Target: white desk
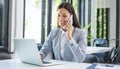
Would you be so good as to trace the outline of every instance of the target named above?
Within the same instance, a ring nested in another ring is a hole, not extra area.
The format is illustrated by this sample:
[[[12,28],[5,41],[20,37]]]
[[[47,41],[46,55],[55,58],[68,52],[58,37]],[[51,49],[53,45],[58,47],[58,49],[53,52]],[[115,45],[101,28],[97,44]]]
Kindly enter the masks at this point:
[[[61,62],[61,65],[52,66],[42,67],[28,64],[24,63],[23,63],[18,59],[11,59],[9,60],[0,60],[0,69],[85,69],[91,65],[92,64],[84,63],[78,63],[72,62],[62,61],[58,61]]]
[[[8,60],[0,60],[0,69],[85,69],[93,64],[85,63],[78,63],[72,62],[62,61],[57,61],[59,62],[62,64],[60,65],[52,66],[42,67],[29,64],[23,63],[18,59],[12,59]],[[102,69],[119,69],[120,67],[120,65],[114,65],[114,67],[112,68],[99,68]],[[58,60],[54,60],[56,61]]]
[[[86,54],[90,54],[95,53],[104,52],[111,51],[112,47],[87,47]]]

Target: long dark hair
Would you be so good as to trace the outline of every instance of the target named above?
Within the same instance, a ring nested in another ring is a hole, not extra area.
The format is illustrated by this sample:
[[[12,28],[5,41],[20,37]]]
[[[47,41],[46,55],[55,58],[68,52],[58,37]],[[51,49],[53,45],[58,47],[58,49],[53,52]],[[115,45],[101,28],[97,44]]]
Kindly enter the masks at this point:
[[[80,24],[75,13],[75,11],[73,7],[70,3],[66,2],[63,2],[58,6],[57,10],[61,8],[66,8],[64,9],[68,10],[69,13],[73,15],[73,26],[80,28]]]

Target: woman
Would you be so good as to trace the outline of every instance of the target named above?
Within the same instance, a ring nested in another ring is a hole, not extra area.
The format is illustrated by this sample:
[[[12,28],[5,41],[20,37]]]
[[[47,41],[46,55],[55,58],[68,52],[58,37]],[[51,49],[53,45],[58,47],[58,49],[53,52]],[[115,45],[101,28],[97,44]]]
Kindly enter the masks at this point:
[[[54,54],[56,60],[62,60],[76,62],[83,62],[83,61],[85,58],[86,46],[87,48],[86,44],[87,45],[86,33],[81,29],[80,30],[80,26],[78,20],[76,16],[75,11],[72,5],[66,2],[61,3],[58,7],[57,12],[58,10],[58,28],[53,29],[50,33],[47,40],[45,42],[42,47],[40,51],[40,57],[41,59],[45,58],[48,53],[52,50],[53,50]]]

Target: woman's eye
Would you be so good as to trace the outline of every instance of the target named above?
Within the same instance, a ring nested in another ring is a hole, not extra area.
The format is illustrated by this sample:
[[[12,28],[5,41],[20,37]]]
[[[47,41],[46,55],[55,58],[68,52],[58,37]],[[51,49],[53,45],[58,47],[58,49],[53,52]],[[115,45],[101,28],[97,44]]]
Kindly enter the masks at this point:
[[[68,17],[65,15],[63,15],[63,17]]]
[[[65,14],[63,17],[67,17]]]

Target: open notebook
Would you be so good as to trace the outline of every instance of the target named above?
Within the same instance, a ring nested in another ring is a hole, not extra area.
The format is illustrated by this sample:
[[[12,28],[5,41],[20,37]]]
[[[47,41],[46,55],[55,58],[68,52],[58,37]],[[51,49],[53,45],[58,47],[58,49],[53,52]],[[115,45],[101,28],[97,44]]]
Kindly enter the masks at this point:
[[[14,43],[15,49],[17,52],[19,57],[22,62],[36,65],[45,66],[58,65],[62,63],[59,62],[54,61],[56,62],[53,61],[51,62],[46,61],[42,61],[40,58],[39,51],[37,47],[36,43],[34,39],[13,39]]]

